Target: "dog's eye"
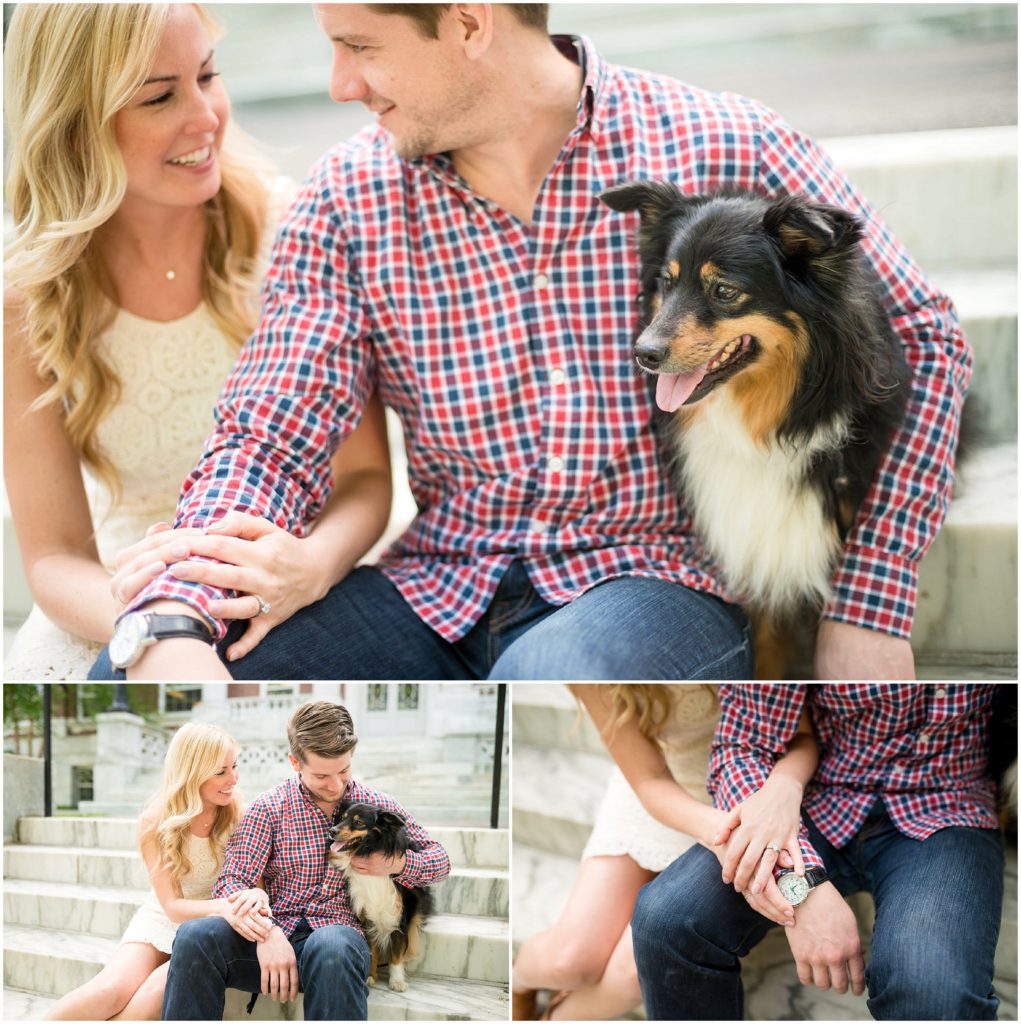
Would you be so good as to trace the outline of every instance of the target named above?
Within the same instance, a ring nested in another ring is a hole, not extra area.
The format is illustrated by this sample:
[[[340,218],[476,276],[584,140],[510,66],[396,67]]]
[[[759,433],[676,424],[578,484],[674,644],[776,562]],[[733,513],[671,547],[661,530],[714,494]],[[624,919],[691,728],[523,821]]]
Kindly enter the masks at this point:
[[[723,284],[718,284],[713,287],[712,293],[714,298],[722,302],[730,302],[737,298],[740,293],[736,288]]]
[[[660,294],[664,294],[670,291],[676,283],[676,278],[667,273],[661,273],[656,280]]]

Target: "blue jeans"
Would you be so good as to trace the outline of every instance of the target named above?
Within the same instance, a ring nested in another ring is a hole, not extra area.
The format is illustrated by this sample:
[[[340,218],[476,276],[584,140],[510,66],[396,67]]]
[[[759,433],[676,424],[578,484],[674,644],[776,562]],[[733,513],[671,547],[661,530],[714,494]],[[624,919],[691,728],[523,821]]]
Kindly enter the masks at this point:
[[[221,1020],[227,987],[255,993],[261,990],[261,970],[254,942],[242,938],[223,918],[202,918],[184,922],[176,933],[164,995],[161,1020]],[[367,1020],[367,977],[370,964],[369,946],[363,936],[350,927],[335,924],[312,931],[303,920],[290,939],[296,957],[300,987],[304,994],[304,1020]]]
[[[1003,847],[998,830],[946,827],[921,842],[904,836],[894,827],[879,801],[855,838],[839,851],[829,844],[804,814],[812,841],[835,887],[844,896],[863,890],[871,891],[875,904],[875,925],[866,977],[869,1010],[876,1020],[994,1020],[999,1002],[992,989],[994,959],[1000,923],[1003,886]],[[751,909],[740,894],[722,882],[720,864],[714,854],[696,845],[640,891],[632,920],[635,957],[648,1019],[742,1019],[743,995],[739,961],[774,925]]]
[[[368,566],[356,569],[321,600],[303,609],[273,630],[249,656],[227,665],[236,679],[687,679],[742,679],[752,677],[752,648],[747,620],[740,608],[674,583],[638,577],[622,577],[603,582],[564,607],[550,605],[539,596],[519,561],[508,568],[485,615],[462,640],[452,644],[424,624],[382,572]],[[125,675],[114,670],[104,649],[89,675],[89,679],[123,679]],[[222,651],[238,637],[242,624],[234,626],[221,646]]]

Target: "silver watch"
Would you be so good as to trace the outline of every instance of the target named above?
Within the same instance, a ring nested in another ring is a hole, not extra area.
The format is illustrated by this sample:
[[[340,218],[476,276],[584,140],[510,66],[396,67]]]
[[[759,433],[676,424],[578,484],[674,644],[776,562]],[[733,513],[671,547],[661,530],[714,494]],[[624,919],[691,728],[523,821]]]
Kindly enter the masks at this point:
[[[214,637],[208,626],[202,621],[190,615],[170,615],[153,613],[136,612],[125,615],[118,622],[108,648],[112,665],[118,669],[125,669],[135,664],[147,648],[162,639],[173,637],[185,637],[199,639],[210,645],[214,644]]]
[[[788,869],[781,873],[777,880],[777,885],[782,895],[793,906],[798,906],[806,900],[811,890],[829,879],[823,868],[808,869],[803,877]]]

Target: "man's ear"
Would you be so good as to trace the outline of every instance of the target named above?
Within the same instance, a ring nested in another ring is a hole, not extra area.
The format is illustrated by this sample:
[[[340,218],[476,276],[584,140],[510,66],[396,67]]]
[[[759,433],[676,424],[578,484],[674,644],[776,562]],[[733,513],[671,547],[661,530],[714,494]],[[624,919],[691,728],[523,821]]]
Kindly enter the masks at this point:
[[[457,39],[464,48],[466,56],[472,60],[478,59],[487,52],[492,42],[494,15],[491,4],[452,4],[448,14],[455,26]]]
[[[289,751],[287,756],[290,763],[292,767],[295,771],[300,771],[302,767],[301,762]]]
[[[814,202],[799,196],[788,196],[774,201],[764,215],[763,224],[766,231],[775,241],[784,259],[793,264],[810,262],[819,269],[836,270],[844,257],[858,242],[862,236],[861,224],[855,216],[838,207]]]

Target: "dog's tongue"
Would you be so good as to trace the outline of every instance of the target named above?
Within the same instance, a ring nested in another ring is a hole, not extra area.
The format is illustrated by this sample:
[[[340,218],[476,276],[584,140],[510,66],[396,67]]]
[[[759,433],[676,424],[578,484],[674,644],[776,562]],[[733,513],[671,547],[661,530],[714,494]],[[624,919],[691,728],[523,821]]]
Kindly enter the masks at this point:
[[[342,852],[344,848],[340,842],[333,842],[330,847],[331,851],[336,852]]]
[[[691,372],[682,374],[662,374],[657,377],[656,401],[659,408],[666,412],[671,413],[677,410],[685,402],[705,376],[708,368],[703,366]]]

